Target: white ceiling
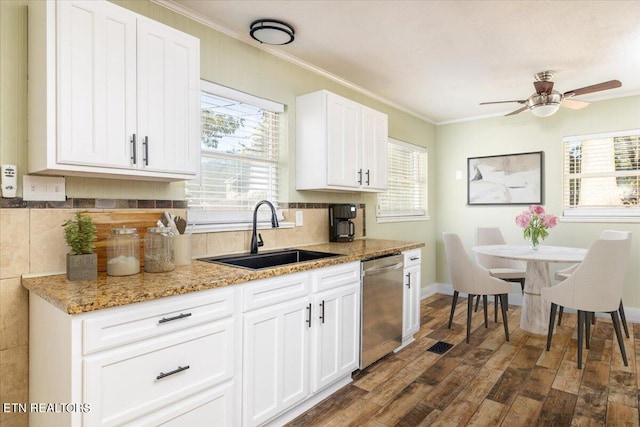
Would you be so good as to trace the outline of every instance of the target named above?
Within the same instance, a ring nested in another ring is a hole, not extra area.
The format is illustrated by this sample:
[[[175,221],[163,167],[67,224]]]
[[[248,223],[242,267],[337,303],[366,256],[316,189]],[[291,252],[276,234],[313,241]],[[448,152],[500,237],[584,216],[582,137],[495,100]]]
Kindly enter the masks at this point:
[[[177,9],[230,35],[313,69],[320,70],[373,96],[422,118],[437,124],[508,113],[521,107],[518,103],[478,106],[483,101],[525,99],[534,92],[533,75],[539,71],[556,70],[555,89],[562,92],[614,79],[622,81],[623,87],[575,98],[579,100],[592,101],[640,94],[640,1],[408,1],[400,0],[378,1],[323,1],[301,0],[295,1],[153,0],[166,6]],[[250,22],[260,18],[272,18],[285,21],[295,28],[295,40],[292,44],[276,47],[262,45],[248,37]]]

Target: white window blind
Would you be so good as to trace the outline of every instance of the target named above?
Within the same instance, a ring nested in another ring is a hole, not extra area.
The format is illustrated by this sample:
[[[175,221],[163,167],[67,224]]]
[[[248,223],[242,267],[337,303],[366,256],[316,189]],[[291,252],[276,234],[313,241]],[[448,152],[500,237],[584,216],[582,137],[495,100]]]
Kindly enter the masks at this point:
[[[419,219],[426,219],[427,213],[427,153],[425,148],[389,138],[388,143],[388,190],[378,194],[377,216],[380,221],[396,218],[400,220]]]
[[[564,177],[563,198],[564,215],[570,217],[627,217],[640,216],[638,197],[640,190],[640,130],[569,137],[563,139],[564,163]]]
[[[285,109],[282,105],[203,81],[201,97],[202,120],[201,155],[201,168],[199,178],[188,182],[186,188],[187,198],[190,218],[197,222],[225,223],[250,221],[252,210],[259,200],[268,200],[275,204],[278,199],[278,147],[281,129],[280,114]]]

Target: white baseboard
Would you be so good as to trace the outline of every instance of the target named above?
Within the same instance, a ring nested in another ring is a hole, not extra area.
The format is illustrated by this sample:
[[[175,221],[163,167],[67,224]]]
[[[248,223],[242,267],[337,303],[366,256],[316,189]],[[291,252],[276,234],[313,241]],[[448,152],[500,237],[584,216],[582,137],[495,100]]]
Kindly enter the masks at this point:
[[[452,285],[441,283],[434,283],[421,289],[421,299],[427,298],[437,293],[448,295],[453,295],[453,290]],[[628,323],[640,323],[640,308],[624,306],[625,315]],[[522,305],[522,295],[519,284],[516,284],[517,289],[514,289],[509,295],[509,304],[520,306]],[[597,313],[596,317],[604,317],[611,318],[607,313]],[[575,313],[575,310],[570,309],[566,309],[565,312],[570,313]]]

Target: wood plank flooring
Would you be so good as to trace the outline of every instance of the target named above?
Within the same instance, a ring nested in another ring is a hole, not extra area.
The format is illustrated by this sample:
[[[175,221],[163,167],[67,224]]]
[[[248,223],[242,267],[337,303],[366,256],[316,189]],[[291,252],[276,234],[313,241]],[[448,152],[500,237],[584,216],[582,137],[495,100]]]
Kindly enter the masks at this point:
[[[489,305],[489,328],[484,328],[482,310],[474,314],[470,344],[465,344],[466,298],[459,298],[452,330],[446,328],[452,297],[438,294],[421,301],[421,329],[416,335],[416,341],[401,351],[387,356],[364,370],[354,373],[354,381],[288,424],[293,427],[326,426],[573,426],[639,426],[639,406],[640,324],[629,324],[630,337],[624,340],[630,366],[624,367],[610,318],[599,318],[591,331],[591,346],[583,354],[583,370],[577,370],[577,351],[576,314],[565,313],[561,326],[556,328],[551,350],[545,351],[546,337],[527,333],[519,328],[520,307],[510,307],[508,314],[510,342],[505,341],[502,324],[493,322],[493,304]],[[425,351],[439,339],[455,345],[443,355]]]

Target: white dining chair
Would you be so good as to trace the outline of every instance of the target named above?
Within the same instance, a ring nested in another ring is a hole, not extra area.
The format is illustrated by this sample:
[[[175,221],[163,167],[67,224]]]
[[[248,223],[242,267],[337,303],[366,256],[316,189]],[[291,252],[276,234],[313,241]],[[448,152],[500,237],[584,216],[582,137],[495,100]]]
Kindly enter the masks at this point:
[[[620,240],[631,239],[631,232],[625,231],[605,230],[600,234],[600,239],[609,240]],[[579,264],[575,264],[571,266],[556,272],[555,277],[556,280],[560,281],[564,280],[572,274]],[[618,311],[625,334],[628,339],[630,337],[622,300],[620,300]],[[558,313],[558,326],[562,325],[561,324],[564,308],[560,305]]]
[[[475,253],[475,257],[478,264],[489,271],[490,275],[506,281],[520,283],[522,292],[524,292],[526,264],[520,261],[507,259],[479,253]],[[505,244],[506,242],[499,227],[478,227],[476,231],[476,243],[478,246],[483,245],[492,245]],[[497,307],[493,318],[497,322]],[[478,308],[479,296],[475,307],[476,312]]]
[[[483,296],[484,304],[484,317],[485,327],[487,327],[487,295],[498,295],[501,300],[501,310],[506,341],[509,341],[509,336],[506,312],[507,300],[507,295],[511,289],[511,285],[500,279],[491,276],[488,271],[475,264],[467,254],[460,238],[457,234],[444,232],[443,240],[454,292],[448,326],[451,327],[459,293],[462,292],[468,294],[467,309],[466,342],[469,343],[470,339],[471,320],[473,309],[473,297],[477,295]]]
[[[480,253],[476,253],[476,260],[479,265],[488,270],[492,276],[508,281],[520,282],[523,291],[524,285],[526,269],[526,264],[520,261],[497,257]],[[478,227],[476,235],[476,245],[497,245],[506,243],[499,227]]]
[[[621,297],[625,279],[630,250],[630,239],[618,240],[597,239],[591,244],[583,260],[575,269],[571,275],[558,284],[541,290],[542,297],[551,305],[551,310],[546,348],[549,352],[553,333],[557,308],[561,306],[578,310],[578,369],[582,369],[582,357],[583,331],[586,327],[586,347],[589,348],[590,317],[596,312],[605,312],[610,313],[625,367],[628,364],[617,311]]]

